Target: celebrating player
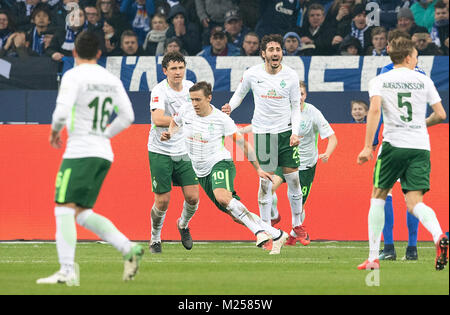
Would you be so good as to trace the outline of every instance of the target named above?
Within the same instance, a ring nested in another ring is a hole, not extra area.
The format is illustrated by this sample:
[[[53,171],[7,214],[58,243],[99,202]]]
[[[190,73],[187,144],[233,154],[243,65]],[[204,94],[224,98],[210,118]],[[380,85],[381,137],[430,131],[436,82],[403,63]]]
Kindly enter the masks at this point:
[[[130,101],[120,80],[96,63],[101,54],[99,40],[95,34],[88,32],[83,32],[76,38],[74,54],[76,67],[66,72],[62,80],[52,120],[52,129],[49,141],[54,148],[61,148],[62,144],[60,133],[65,125],[68,131],[68,141],[56,182],[55,202],[56,230],[56,244],[61,269],[50,277],[37,280],[37,284],[50,284],[65,283],[69,285],[79,285],[79,280],[74,261],[77,236],[75,222],[98,235],[102,239],[110,243],[123,255],[125,261],[123,280],[132,280],[137,272],[140,260],[144,252],[142,247],[129,241],[108,219],[92,211],[103,182],[113,160],[113,155],[110,139],[129,126],[134,120],[134,113]],[[117,116],[109,126],[109,119],[115,110]]]
[[[400,179],[402,189],[405,194],[406,204],[409,212],[416,216],[428,231],[432,234],[433,240],[436,245],[436,255],[435,266],[436,270],[443,270],[448,261],[448,238],[442,231],[434,211],[423,203],[423,194],[429,190],[430,160],[430,142],[427,128],[443,121],[447,116],[441,103],[441,99],[431,79],[424,75],[413,70],[417,64],[417,51],[412,40],[401,37],[390,42],[389,54],[394,64],[394,69],[371,80],[369,87],[369,93],[371,100],[366,129],[365,145],[357,159],[358,164],[362,164],[373,158],[372,153],[372,147],[374,136],[380,117],[382,107],[384,118],[384,125],[382,151],[378,157],[374,171],[374,185],[368,218],[369,244],[370,250],[368,259],[357,267],[361,270],[368,269],[380,269],[378,255],[382,231],[384,224],[384,207],[387,194],[397,180]],[[426,119],[427,102],[434,112]]]
[[[181,240],[184,247],[190,251],[193,245],[188,224],[198,208],[199,198],[198,181],[187,154],[182,133],[176,134],[168,141],[163,142],[160,140],[162,132],[167,131],[173,115],[183,106],[190,103],[189,90],[193,83],[184,79],[186,68],[186,63],[183,55],[177,52],[165,54],[162,63],[163,71],[167,78],[154,87],[151,94],[151,111],[152,127],[149,134],[148,147],[152,186],[155,199],[151,212],[152,234],[150,242],[150,249],[152,253],[161,253],[161,231],[170,199],[171,186],[181,186],[185,199],[181,216],[177,221],[177,227],[181,236]]]
[[[163,132],[161,140],[165,141],[171,139],[179,127],[184,127],[183,135],[194,170],[204,191],[219,209],[228,214],[238,221],[242,223],[256,235],[256,245],[260,247],[273,238],[273,246],[270,254],[279,254],[282,247],[288,237],[287,233],[276,229],[264,222],[256,215],[248,210],[234,191],[234,181],[236,170],[230,152],[224,148],[224,137],[230,136],[242,149],[246,157],[252,164],[260,177],[271,182],[271,175],[262,170],[255,158],[253,149],[238,131],[237,127],[231,118],[210,104],[212,97],[211,85],[203,81],[197,83],[189,89],[192,105],[183,106],[173,118],[168,132]]]
[[[281,63],[283,56],[282,50],[283,38],[279,35],[265,35],[261,42],[261,53],[264,63],[252,67],[245,71],[241,82],[229,103],[222,106],[222,111],[229,114],[240,105],[248,92],[252,90],[255,102],[255,109],[252,121],[252,126],[255,137],[255,149],[257,158],[262,169],[273,175],[277,167],[281,167],[283,175],[288,185],[288,197],[291,207],[293,226],[298,231],[303,230],[301,218],[302,214],[302,194],[298,172],[298,168],[300,163],[298,150],[300,121],[301,116],[300,107],[300,98],[299,79],[297,73],[292,69]],[[261,177],[258,196],[261,219],[270,225],[272,198],[272,181]]]

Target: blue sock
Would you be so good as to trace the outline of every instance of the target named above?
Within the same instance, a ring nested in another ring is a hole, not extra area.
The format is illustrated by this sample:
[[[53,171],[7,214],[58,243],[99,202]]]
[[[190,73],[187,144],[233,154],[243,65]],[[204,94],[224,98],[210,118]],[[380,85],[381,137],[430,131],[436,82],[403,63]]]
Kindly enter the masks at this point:
[[[394,245],[393,234],[394,220],[392,196],[388,195],[386,199],[385,208],[384,206],[385,214],[385,222],[383,231],[384,243],[386,245]]]
[[[407,217],[408,237],[408,246],[412,246],[416,247],[417,246],[417,242],[418,232],[419,221],[415,216],[411,214],[407,211]]]

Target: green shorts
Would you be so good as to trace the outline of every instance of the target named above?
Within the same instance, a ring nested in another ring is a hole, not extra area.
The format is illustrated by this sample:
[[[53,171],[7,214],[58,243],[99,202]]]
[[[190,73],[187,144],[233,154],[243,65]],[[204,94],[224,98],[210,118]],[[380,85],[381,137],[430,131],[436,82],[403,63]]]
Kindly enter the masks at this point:
[[[382,147],[382,151],[378,158],[375,166],[373,179],[374,187],[382,189],[388,189],[392,188],[396,181],[400,179],[402,189],[404,193],[411,191],[420,191],[427,192],[430,187],[430,174],[431,168],[430,155],[430,151],[426,150],[401,148],[394,147],[387,142],[383,142]]]
[[[93,207],[97,199],[102,184],[111,165],[110,161],[101,158],[89,157],[90,158],[63,159],[60,169],[57,175],[55,186],[55,202],[59,204],[74,203],[81,207],[89,209]]]
[[[316,166],[317,164],[314,165],[314,166],[305,170],[299,170],[299,174],[300,182],[302,188],[302,192],[303,198],[302,203],[305,204],[308,197],[310,193],[316,170]],[[279,176],[283,181],[284,182],[286,181],[285,180],[282,169],[281,167],[278,167],[275,172],[275,175]]]
[[[299,150],[298,146],[291,147],[290,144],[291,130],[277,134],[255,134],[254,137],[255,149],[258,161],[262,169],[267,172],[274,172],[278,166],[285,167],[295,168],[299,167],[300,163]]]
[[[152,185],[152,190],[154,193],[161,194],[166,193],[171,191],[173,182],[173,186],[182,186],[197,185],[198,181],[197,177],[192,167],[191,161],[187,155],[175,157],[167,155],[151,152],[149,152],[149,160]]]
[[[213,191],[218,188],[223,188],[233,193],[233,198],[240,200],[240,198],[234,190],[234,180],[236,175],[236,171],[235,166],[232,160],[222,160],[214,165],[209,175],[198,179],[201,186],[207,195],[210,199],[221,211],[228,212],[228,210],[220,205],[215,198]]]

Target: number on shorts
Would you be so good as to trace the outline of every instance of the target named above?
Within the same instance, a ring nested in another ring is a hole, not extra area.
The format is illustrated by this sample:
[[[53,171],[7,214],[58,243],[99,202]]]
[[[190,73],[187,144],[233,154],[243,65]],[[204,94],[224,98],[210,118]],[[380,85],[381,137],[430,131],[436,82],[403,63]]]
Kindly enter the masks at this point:
[[[225,178],[224,172],[222,171],[218,171],[212,174],[214,180],[217,181],[217,179],[222,180]]]

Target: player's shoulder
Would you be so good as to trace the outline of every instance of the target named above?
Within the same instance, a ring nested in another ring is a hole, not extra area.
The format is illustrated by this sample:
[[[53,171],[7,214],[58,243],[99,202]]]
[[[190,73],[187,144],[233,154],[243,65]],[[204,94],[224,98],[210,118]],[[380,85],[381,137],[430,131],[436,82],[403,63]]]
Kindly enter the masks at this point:
[[[213,114],[215,118],[221,121],[232,121],[234,122],[232,118],[227,114],[223,112],[219,109],[218,108],[211,104],[211,106],[213,106]]]
[[[244,71],[244,76],[258,75],[258,73],[260,73],[265,70],[264,66],[264,63],[259,63],[261,64],[254,65],[248,68]]]
[[[189,80],[183,80],[183,82],[182,83],[184,88],[190,89],[194,84],[195,83]]]

